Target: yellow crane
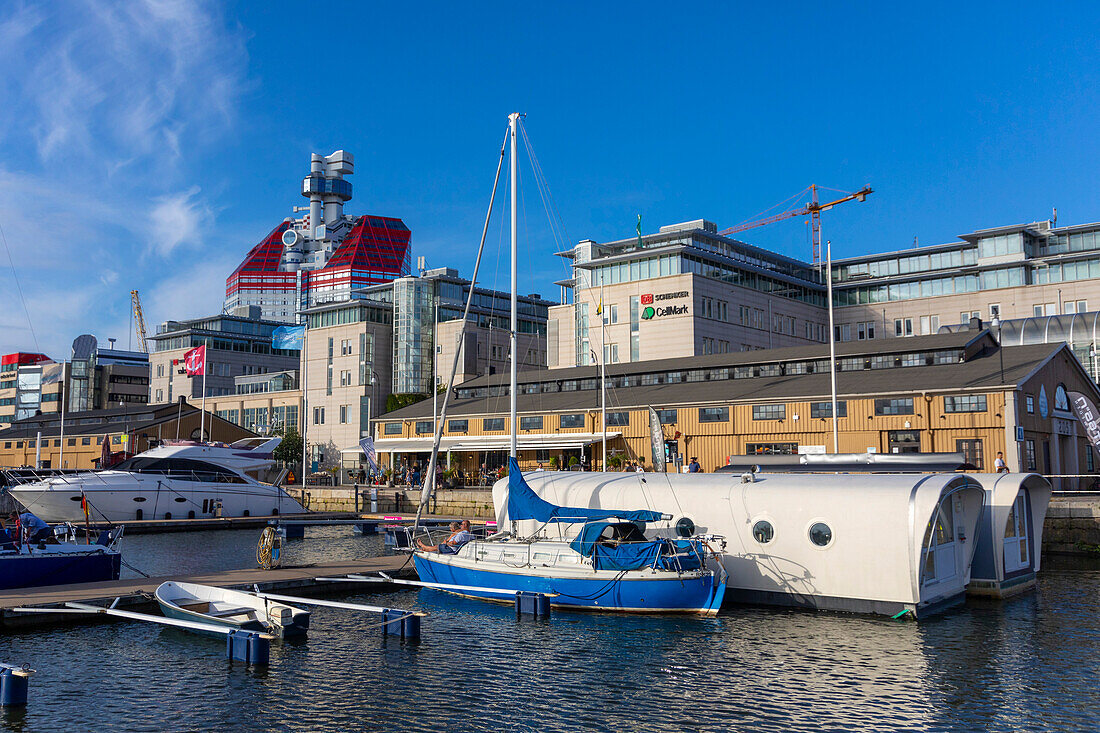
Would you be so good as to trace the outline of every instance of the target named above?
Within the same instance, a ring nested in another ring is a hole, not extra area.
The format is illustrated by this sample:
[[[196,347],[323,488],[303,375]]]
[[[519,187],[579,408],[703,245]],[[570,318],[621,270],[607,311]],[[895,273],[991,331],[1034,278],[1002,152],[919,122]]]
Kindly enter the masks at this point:
[[[138,337],[140,351],[143,353],[148,353],[146,330],[141,303],[138,290],[131,290],[132,309],[135,321],[136,332]]]

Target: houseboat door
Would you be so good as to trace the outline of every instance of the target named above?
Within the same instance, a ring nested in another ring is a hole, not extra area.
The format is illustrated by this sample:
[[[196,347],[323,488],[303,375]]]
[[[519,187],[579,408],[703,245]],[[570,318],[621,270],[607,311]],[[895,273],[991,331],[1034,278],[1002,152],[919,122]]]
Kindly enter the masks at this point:
[[[1004,570],[1005,574],[1024,569],[1030,566],[1029,546],[1027,528],[1025,494],[1022,489],[1017,495],[1008,515],[1005,529],[1004,548]]]
[[[958,539],[963,535],[965,524],[965,513],[961,496],[956,492],[942,498],[937,509],[930,522],[923,542],[924,563],[922,573],[922,585],[927,585],[954,578],[958,573],[960,564],[958,554],[961,549]]]

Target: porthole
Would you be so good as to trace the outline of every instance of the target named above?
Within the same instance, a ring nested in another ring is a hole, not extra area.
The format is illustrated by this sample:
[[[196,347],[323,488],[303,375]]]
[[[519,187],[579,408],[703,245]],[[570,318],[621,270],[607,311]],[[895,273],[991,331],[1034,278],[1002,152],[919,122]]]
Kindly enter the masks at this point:
[[[760,520],[754,524],[752,530],[753,538],[758,542],[762,544],[766,544],[774,538],[774,528],[771,523],[765,520]]]
[[[70,501],[76,502],[80,502],[82,498],[80,495],[77,495],[69,497]]]
[[[831,544],[833,537],[832,529],[827,525],[821,522],[815,522],[809,527],[808,535],[811,542],[818,547],[825,547]]]
[[[138,496],[137,497],[133,497],[133,501],[136,502],[144,502],[147,500],[146,497]]]
[[[676,522],[675,529],[677,536],[682,537],[690,537],[694,535],[697,528],[691,518],[683,517]]]
[[[164,516],[165,521],[166,520],[171,520],[172,516],[171,512],[166,512]]]
[[[174,500],[175,502],[180,503],[187,501],[187,499],[183,497],[176,497]]]

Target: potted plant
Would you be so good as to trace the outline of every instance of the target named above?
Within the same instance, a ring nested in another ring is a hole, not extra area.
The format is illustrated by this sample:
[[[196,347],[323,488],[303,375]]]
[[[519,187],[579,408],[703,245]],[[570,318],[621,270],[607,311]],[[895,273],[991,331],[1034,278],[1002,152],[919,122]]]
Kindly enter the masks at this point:
[[[382,472],[385,481],[388,488],[393,488],[395,485],[393,479],[393,474],[392,469],[388,468],[384,468]]]
[[[549,465],[550,465],[551,470],[560,470],[560,461],[557,455],[551,457]]]
[[[572,467],[580,464],[579,458],[576,456],[570,456],[568,462],[568,466],[571,470]]]

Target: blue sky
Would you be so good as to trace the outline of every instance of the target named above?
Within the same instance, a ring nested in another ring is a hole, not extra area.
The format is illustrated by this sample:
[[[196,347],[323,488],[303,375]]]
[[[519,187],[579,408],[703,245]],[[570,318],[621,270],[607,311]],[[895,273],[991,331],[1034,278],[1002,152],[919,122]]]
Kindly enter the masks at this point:
[[[752,217],[813,183],[850,191],[869,183],[877,191],[866,203],[846,205],[824,215],[825,232],[838,256],[940,243],[977,228],[1047,218],[1056,205],[1062,225],[1100,220],[1100,45],[1096,4],[962,3],[936,5],[701,3],[210,3],[191,0],[118,3],[87,1],[0,4],[0,223],[30,311],[29,326],[6,255],[0,253],[0,352],[38,349],[62,359],[79,332],[129,343],[129,290],[140,289],[150,329],[163,320],[217,313],[224,296],[224,279],[248,249],[304,200],[298,192],[311,153],[345,149],[356,155],[355,194],[346,211],[402,217],[412,230],[414,254],[469,274],[508,112],[520,110],[558,209],[567,241],[630,237],[639,213],[646,232],[676,221],[707,217],[723,228]],[[552,282],[566,274],[536,188],[524,186],[522,290],[558,297]],[[809,259],[809,232],[802,218],[744,233],[745,240]],[[490,227],[488,280],[505,283],[507,260],[500,217]]]

